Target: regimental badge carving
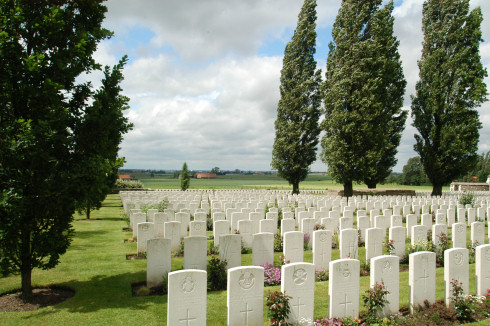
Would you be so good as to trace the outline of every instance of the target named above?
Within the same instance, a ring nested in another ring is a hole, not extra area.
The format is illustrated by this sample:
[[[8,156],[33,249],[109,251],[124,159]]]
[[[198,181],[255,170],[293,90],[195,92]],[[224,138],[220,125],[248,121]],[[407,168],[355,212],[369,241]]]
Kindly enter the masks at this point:
[[[201,224],[200,223],[196,223],[195,225],[194,223],[194,228],[196,231],[200,231],[202,228]]]
[[[460,252],[456,252],[454,256],[454,260],[456,265],[461,265],[464,261],[464,257],[462,253]]]
[[[305,270],[301,268],[296,270],[295,270],[293,274],[293,279],[295,284],[299,285],[303,284],[306,280],[307,278],[307,274]]]
[[[186,293],[190,293],[194,291],[196,282],[191,276],[186,276],[181,284],[182,291]]]
[[[351,272],[349,268],[348,269],[348,265],[347,265],[343,267],[342,268],[342,274],[344,278],[347,278],[351,276]]]
[[[392,270],[392,264],[388,261],[386,261],[383,266],[384,273],[385,272],[391,272]]]
[[[465,231],[464,229],[466,228],[462,225],[458,225],[457,228],[457,232],[461,233]]]
[[[145,225],[142,225],[142,231],[147,232],[149,230],[149,226],[147,224],[143,224]]]
[[[321,233],[319,238],[321,242],[323,242],[327,241],[327,239],[328,237],[326,233]]]
[[[241,273],[238,283],[241,288],[246,290],[251,288],[254,286],[255,282],[255,277],[253,273],[249,272]]]

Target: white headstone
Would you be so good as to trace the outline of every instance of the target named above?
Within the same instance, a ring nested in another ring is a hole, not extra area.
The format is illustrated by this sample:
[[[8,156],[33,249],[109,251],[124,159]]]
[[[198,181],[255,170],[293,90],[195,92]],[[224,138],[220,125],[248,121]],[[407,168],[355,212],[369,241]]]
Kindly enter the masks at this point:
[[[467,226],[466,228],[466,223],[461,223],[457,222],[459,223],[454,223],[452,227],[452,236],[453,248],[466,248],[466,232]]]
[[[406,216],[406,223],[407,233],[407,237],[411,238],[413,236],[412,233],[412,227],[416,225],[417,225],[417,216],[414,214],[410,214]]]
[[[137,234],[138,230],[137,225],[141,223],[145,223],[146,221],[146,214],[141,212],[137,212],[139,213],[135,213],[131,216],[133,216],[132,229],[133,227],[133,237],[137,237]]]
[[[183,237],[187,236],[187,231],[190,221],[190,213],[186,212],[180,212],[175,214],[175,219],[176,221],[181,223],[181,237]]]
[[[260,220],[260,228],[259,228],[261,233],[271,233],[276,234],[277,232],[277,222],[276,222],[272,219],[266,219],[264,220]]]
[[[357,229],[346,229],[340,231],[339,242],[339,250],[341,258],[345,258],[350,257],[348,258],[358,259],[358,233]]]
[[[444,271],[445,293],[445,302],[448,308],[453,298],[452,293],[453,287],[450,282],[456,281],[462,286],[464,296],[468,294],[469,284],[469,253],[468,249],[462,248],[453,248],[444,251]]]
[[[190,236],[184,238],[184,269],[190,269],[207,270],[207,238],[204,236]]]
[[[330,262],[329,269],[329,318],[334,318],[349,317],[357,318],[359,314],[359,298],[360,276],[360,262],[356,259],[339,259]]]
[[[292,231],[284,233],[283,240],[283,252],[285,261],[289,261],[290,263],[303,262],[304,250],[304,236],[303,232],[297,231]]]
[[[242,239],[242,245],[246,248],[251,248],[252,246],[253,234],[253,222],[250,220],[241,220],[239,221],[238,222],[238,230]]]
[[[368,228],[366,231],[366,239],[365,248],[366,261],[370,261],[371,258],[383,255],[383,246],[385,239],[385,233],[384,229],[378,228]]]
[[[171,270],[171,240],[162,238],[155,238],[147,241],[147,287],[150,288],[157,287],[163,285],[163,277],[167,275]]]
[[[227,326],[258,325],[263,325],[264,270],[263,267],[253,266],[247,266],[245,267],[237,267],[228,269],[227,288],[227,309],[228,307],[227,322]]]
[[[207,275],[206,271],[196,270],[182,270],[168,273],[167,320],[167,325],[188,325],[206,326],[207,287]]]
[[[282,219],[281,222],[281,236],[283,236],[285,232],[295,231],[295,223],[294,219]]]
[[[476,283],[476,292],[478,296],[482,296],[487,293],[490,286],[490,244],[482,245],[475,248],[475,261]]]
[[[238,234],[230,234],[226,235],[221,235],[219,239],[219,257],[221,261],[227,261],[227,269],[235,267],[241,266],[241,236]]]
[[[271,233],[257,233],[253,235],[252,254],[252,265],[258,266],[266,264],[273,264],[274,256],[274,235]]]
[[[164,213],[159,212],[154,214],[155,234],[156,237],[164,237],[164,223],[167,222],[168,222]]]
[[[281,266],[281,291],[291,297],[290,302],[290,313],[287,320],[290,324],[302,320],[313,320],[314,310],[314,299],[315,277],[315,268],[313,264],[309,263],[292,263]]]
[[[332,242],[332,238],[333,234],[331,230],[318,230],[313,232],[313,262],[316,270],[324,270],[328,271],[330,261],[331,261]]]
[[[138,223],[137,226],[138,233],[137,236],[137,252],[138,254],[146,252],[147,246],[147,241],[150,239],[155,237],[155,232],[154,223],[145,222],[143,223]]]
[[[179,248],[180,247],[181,235],[181,223],[176,221],[172,221],[170,222],[166,222],[164,225],[164,237],[171,240],[171,250],[173,251]]]
[[[412,247],[413,247],[420,245],[425,246],[427,243],[427,236],[428,228],[423,225],[414,225],[416,226],[412,226],[412,234],[411,243]]]
[[[421,252],[416,252],[409,255],[409,304],[411,313],[413,313],[416,308],[423,305],[426,299],[429,303],[435,303],[436,280],[436,255],[434,252],[420,251]]]
[[[397,256],[402,259],[405,255],[405,248],[406,232],[406,228],[404,227],[393,227],[389,229],[389,240],[393,241],[394,252],[392,254]]]
[[[230,222],[226,220],[218,220],[213,223],[213,230],[214,244],[215,246],[219,246],[219,240],[221,235],[225,235],[230,234]]]
[[[472,222],[471,225],[471,240],[472,246],[475,246],[485,244],[485,223],[483,222]]]
[[[382,256],[378,256],[371,259],[370,280],[370,287],[374,289],[375,283],[384,284],[385,289],[389,292],[386,298],[389,302],[384,307],[381,316],[388,316],[399,312],[399,256],[384,255]]]
[[[192,236],[206,236],[207,234],[207,222],[205,221],[191,221],[189,225],[189,235]]]
[[[435,247],[439,247],[442,243],[444,237],[445,237],[447,241],[448,237],[448,232],[447,225],[445,224],[434,224],[432,227],[432,241]]]

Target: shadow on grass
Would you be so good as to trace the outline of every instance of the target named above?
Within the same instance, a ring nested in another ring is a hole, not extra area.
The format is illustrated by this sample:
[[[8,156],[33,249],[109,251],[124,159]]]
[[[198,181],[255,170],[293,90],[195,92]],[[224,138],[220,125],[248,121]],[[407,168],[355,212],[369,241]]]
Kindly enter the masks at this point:
[[[142,271],[141,272],[127,273],[108,276],[95,276],[86,281],[76,281],[76,280],[55,284],[58,286],[68,287],[75,290],[75,296],[59,304],[43,309],[41,309],[28,316],[24,317],[26,320],[39,318],[63,311],[71,313],[93,313],[101,310],[112,309],[120,309],[143,310],[150,305],[155,303],[162,304],[166,302],[166,295],[160,296],[132,297],[131,283],[144,281],[146,277],[146,272]]]

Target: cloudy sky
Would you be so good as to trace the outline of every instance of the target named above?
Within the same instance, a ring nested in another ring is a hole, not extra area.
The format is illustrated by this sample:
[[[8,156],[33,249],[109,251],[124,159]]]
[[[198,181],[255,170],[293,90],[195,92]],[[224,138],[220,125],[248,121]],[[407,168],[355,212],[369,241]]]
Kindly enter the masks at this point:
[[[126,158],[125,168],[160,169],[180,169],[185,160],[191,170],[208,170],[216,166],[224,170],[270,170],[277,104],[279,99],[280,72],[285,45],[291,39],[303,0],[147,0],[143,1],[125,0],[108,0],[105,27],[115,32],[114,37],[101,43],[95,57],[103,65],[114,65],[125,53],[130,57],[124,71],[125,79],[122,85],[124,92],[130,99],[130,109],[126,113],[135,128],[125,136],[119,155]],[[395,32],[400,41],[400,48],[407,85],[404,108],[410,110],[410,96],[414,91],[418,75],[417,61],[420,57],[422,40],[421,23],[422,0],[395,0]],[[317,49],[316,58],[319,68],[325,70],[331,31],[341,0],[317,0]],[[471,0],[472,7],[481,6],[484,15],[483,38],[487,41],[481,44],[480,53],[484,64],[490,71],[490,0]],[[408,118],[394,171],[400,172],[409,158],[417,155],[413,150],[415,129]],[[483,128],[480,132],[480,152],[490,151],[490,103],[488,102],[479,110]],[[312,171],[326,171],[326,165],[318,159],[311,167]]]

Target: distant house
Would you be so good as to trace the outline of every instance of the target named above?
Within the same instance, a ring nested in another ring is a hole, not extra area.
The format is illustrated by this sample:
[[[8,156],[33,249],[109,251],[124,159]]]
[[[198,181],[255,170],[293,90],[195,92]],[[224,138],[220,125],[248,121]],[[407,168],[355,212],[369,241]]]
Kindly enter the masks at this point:
[[[118,174],[118,179],[124,181],[128,181],[133,180],[130,174]]]
[[[208,173],[198,172],[194,174],[194,178],[201,179],[213,179],[217,178],[217,177],[216,173]]]

